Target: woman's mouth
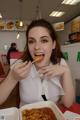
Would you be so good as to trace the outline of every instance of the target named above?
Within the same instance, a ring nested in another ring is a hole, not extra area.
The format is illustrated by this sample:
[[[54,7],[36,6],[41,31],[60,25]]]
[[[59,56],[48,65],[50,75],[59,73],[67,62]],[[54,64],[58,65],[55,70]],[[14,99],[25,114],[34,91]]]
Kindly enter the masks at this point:
[[[42,61],[44,57],[44,54],[35,54],[34,58],[33,58],[35,63],[36,61],[38,63]]]

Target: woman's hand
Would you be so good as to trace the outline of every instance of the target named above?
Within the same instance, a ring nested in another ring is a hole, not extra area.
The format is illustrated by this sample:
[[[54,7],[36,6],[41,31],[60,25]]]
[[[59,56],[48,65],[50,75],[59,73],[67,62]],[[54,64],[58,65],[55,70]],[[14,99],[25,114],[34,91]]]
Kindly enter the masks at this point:
[[[1,104],[7,99],[11,92],[18,82],[19,80],[23,79],[28,76],[29,73],[31,68],[32,63],[30,62],[23,62],[25,63],[22,62],[14,64],[14,67],[13,65],[9,73],[5,79],[0,85],[0,97],[1,95],[0,100],[0,104]]]
[[[54,65],[51,64],[51,65],[40,68],[39,72],[41,75],[42,73],[44,77],[50,79],[55,76],[60,75],[58,76],[62,76],[68,68],[66,66],[58,64]]]
[[[65,93],[61,98],[61,102],[67,107],[70,107],[73,103],[75,100],[75,91],[73,85],[73,83],[70,70],[68,66],[69,65],[63,65],[57,64],[55,65],[51,65],[40,68],[39,73],[44,75],[43,76],[43,77],[48,79],[49,80],[53,77],[58,75],[61,76],[62,80],[61,78],[61,83],[64,90],[64,94]]]
[[[18,80],[18,81],[27,77],[30,71],[32,63],[30,62],[26,62],[28,61],[24,62],[21,62],[17,64],[16,63],[12,69],[11,68],[10,74],[12,79],[17,80]]]

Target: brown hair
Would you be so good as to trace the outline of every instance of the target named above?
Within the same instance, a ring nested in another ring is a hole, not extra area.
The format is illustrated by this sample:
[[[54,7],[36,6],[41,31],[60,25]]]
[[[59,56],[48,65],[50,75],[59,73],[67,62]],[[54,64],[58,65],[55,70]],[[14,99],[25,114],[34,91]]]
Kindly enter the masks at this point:
[[[31,23],[28,27],[26,33],[26,39],[27,37],[25,49],[22,60],[24,61],[29,60],[33,61],[31,60],[33,60],[29,52],[28,45],[28,36],[29,32],[33,27],[37,27],[40,26],[45,28],[48,29],[50,35],[54,43],[54,41],[56,41],[56,45],[55,49],[52,50],[51,58],[50,59],[53,64],[59,63],[61,59],[63,56],[61,51],[60,46],[57,39],[58,39],[55,31],[52,25],[47,21],[43,19],[38,19],[40,20],[35,20],[31,22]]]

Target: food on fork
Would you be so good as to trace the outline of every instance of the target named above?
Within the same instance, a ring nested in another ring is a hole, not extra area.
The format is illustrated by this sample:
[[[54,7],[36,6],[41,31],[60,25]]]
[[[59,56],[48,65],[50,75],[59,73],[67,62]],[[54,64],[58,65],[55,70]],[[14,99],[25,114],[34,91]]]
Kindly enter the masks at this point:
[[[43,60],[44,56],[42,55],[38,55],[34,57],[34,61],[31,63],[40,62]]]

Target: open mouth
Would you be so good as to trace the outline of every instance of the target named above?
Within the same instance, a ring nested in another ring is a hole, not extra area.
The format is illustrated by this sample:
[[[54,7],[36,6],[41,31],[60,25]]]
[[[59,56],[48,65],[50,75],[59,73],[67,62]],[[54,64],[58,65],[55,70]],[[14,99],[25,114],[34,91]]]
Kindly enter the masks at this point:
[[[44,54],[35,54],[34,61],[38,63],[42,61],[44,57]]]

